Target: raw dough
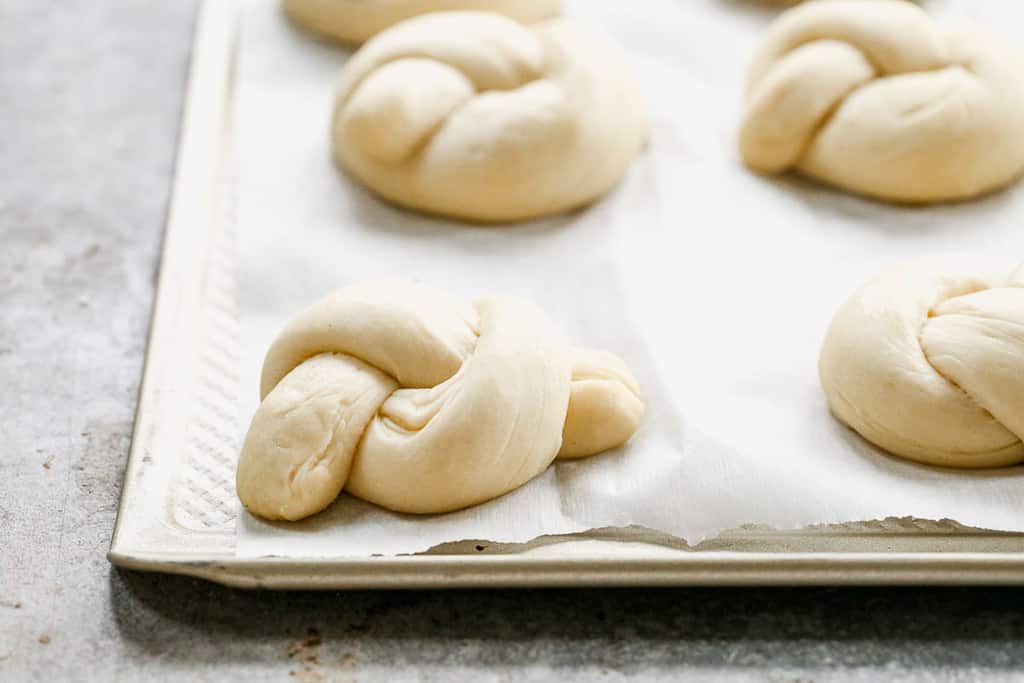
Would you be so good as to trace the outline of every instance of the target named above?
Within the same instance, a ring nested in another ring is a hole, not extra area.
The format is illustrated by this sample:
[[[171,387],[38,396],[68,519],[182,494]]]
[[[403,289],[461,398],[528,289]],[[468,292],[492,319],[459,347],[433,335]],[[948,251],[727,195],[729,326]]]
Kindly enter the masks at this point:
[[[558,212],[584,205],[609,191],[620,179],[646,140],[647,126],[642,101],[627,72],[623,53],[609,40],[589,33],[568,21],[553,19],[528,28],[500,15],[474,12],[432,13],[408,20],[376,36],[354,55],[342,73],[332,128],[335,161],[379,195],[406,207],[479,221],[512,221]]]
[[[347,43],[361,43],[383,30],[406,19],[429,12],[467,10],[496,12],[525,23],[535,22],[556,15],[559,9],[560,0],[284,0],[285,11],[292,20],[307,28]]]
[[[356,285],[336,292],[302,312],[286,326],[267,353],[261,379],[261,403],[254,416],[240,455],[236,479],[238,496],[249,511],[264,518],[297,520],[323,510],[342,490],[398,512],[439,513],[481,503],[515,489],[545,470],[556,457],[579,458],[621,445],[633,434],[644,411],[635,380],[621,360],[609,353],[570,347],[536,306],[515,298],[485,298],[469,304],[419,284],[379,282]]]
[[[1024,57],[993,34],[964,26],[945,31],[934,24],[922,9],[902,0],[820,0],[786,11],[771,26],[748,72],[745,111],[738,144],[745,163],[758,171],[777,172],[794,169],[819,180],[854,192],[892,201],[919,202],[965,199],[991,191],[1014,181],[1024,170]]]
[[[823,345],[819,366],[822,385],[834,415],[872,442],[894,454],[925,463],[957,467],[985,467],[1011,465],[1024,460],[1024,265],[1009,277],[990,277],[960,262],[927,258],[892,268],[864,285],[836,312]]]

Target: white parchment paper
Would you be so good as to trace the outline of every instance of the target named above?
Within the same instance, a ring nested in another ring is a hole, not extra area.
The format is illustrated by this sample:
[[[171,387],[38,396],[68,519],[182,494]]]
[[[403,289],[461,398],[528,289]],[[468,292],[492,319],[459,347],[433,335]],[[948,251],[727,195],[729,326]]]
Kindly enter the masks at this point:
[[[236,99],[240,155],[239,230],[244,369],[241,402],[246,424],[257,404],[259,368],[267,346],[290,315],[330,290],[361,279],[399,275],[472,297],[489,293],[516,294],[535,300],[580,344],[612,350],[628,361],[642,387],[648,411],[640,430],[627,447],[586,460],[557,464],[531,483],[500,499],[462,512],[432,517],[396,515],[344,495],[325,512],[298,524],[267,524],[243,512],[237,531],[239,556],[356,556],[418,552],[443,542],[467,539],[519,542],[543,535],[634,523],[696,541],[742,524],[759,523],[783,528],[900,516],[956,520],[966,525],[1024,531],[1024,467],[978,472],[956,472],[901,462],[876,450],[831,418],[817,380],[816,363],[821,340],[835,308],[864,280],[889,263],[927,253],[972,253],[1008,269],[1024,254],[1024,184],[978,202],[926,208],[896,208],[837,193],[794,178],[761,178],[743,169],[735,150],[742,76],[762,29],[777,11],[739,0],[582,0],[566,3],[567,13],[612,34],[626,49],[649,102],[652,132],[649,145],[615,193],[585,211],[509,227],[479,227],[416,215],[380,202],[336,170],[329,156],[328,129],[334,83],[349,51],[313,40],[284,21],[275,0],[253,0],[245,5]],[[943,19],[975,18],[1019,43],[1024,36],[1024,7],[1015,1],[931,0],[926,8]]]

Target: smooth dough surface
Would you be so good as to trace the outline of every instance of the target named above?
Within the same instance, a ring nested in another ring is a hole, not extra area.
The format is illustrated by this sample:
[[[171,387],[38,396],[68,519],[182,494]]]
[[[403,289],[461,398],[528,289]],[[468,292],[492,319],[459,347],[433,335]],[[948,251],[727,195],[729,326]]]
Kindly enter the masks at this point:
[[[819,361],[821,382],[833,414],[868,440],[896,455],[925,463],[955,467],[994,467],[1024,462],[1024,266],[1009,276],[994,276],[949,259],[923,259],[891,268],[865,284],[838,310],[828,330]]]
[[[400,205],[426,212],[485,222],[517,221],[584,206],[614,188],[646,141],[647,123],[641,98],[628,73],[624,57],[614,42],[558,18],[527,27],[499,15],[473,12],[429,13],[396,25],[367,42],[343,68],[332,125],[332,148],[337,163],[377,194]]]
[[[473,10],[499,13],[524,23],[530,23],[551,17],[559,12],[560,0],[284,0],[284,8],[289,17],[298,24],[322,34],[350,44],[359,44],[395,24],[415,16],[431,12]]]
[[[738,141],[743,160],[755,170],[774,173],[793,169],[818,180],[854,192],[885,200],[914,203],[966,199],[989,192],[1013,182],[1024,170],[1024,54],[1004,43],[997,35],[970,26],[940,27],[920,8],[903,0],[817,0],[786,11],[771,25],[749,69],[746,86],[746,104]]]
[[[474,505],[507,493],[541,473],[556,457],[579,458],[619,446],[632,436],[644,411],[636,382],[623,362],[611,353],[571,347],[536,306],[516,298],[488,298],[466,303],[425,286],[399,282],[378,282],[355,285],[335,292],[297,315],[284,329],[267,352],[261,379],[261,400],[243,444],[236,476],[237,493],[248,511],[268,519],[298,520],[324,509],[343,491],[393,510],[414,513],[439,513]]]

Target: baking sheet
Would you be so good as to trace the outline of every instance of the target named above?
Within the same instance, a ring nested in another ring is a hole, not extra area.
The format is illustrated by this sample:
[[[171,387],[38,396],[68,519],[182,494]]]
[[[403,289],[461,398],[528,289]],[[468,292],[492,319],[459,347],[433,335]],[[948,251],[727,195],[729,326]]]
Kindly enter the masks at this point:
[[[972,204],[916,209],[890,208],[789,179],[762,179],[743,170],[733,149],[743,68],[770,13],[741,2],[646,2],[641,13],[634,3],[584,1],[566,4],[568,12],[612,33],[628,51],[652,110],[652,142],[615,194],[586,211],[506,228],[482,228],[415,215],[380,203],[333,169],[326,139],[333,83],[348,52],[317,42],[285,23],[273,1],[245,3],[236,116],[241,160],[239,197],[243,366],[242,413],[253,412],[261,354],[286,318],[330,289],[367,277],[401,275],[465,294],[513,293],[536,300],[578,343],[613,350],[628,361],[643,387],[649,415],[629,447],[585,461],[559,464],[518,492],[472,510],[430,518],[394,515],[344,496],[326,512],[301,524],[269,525],[242,513],[237,531],[237,556],[358,556],[412,552],[464,538],[516,542],[548,534],[635,523],[694,542],[740,524],[759,523],[781,528],[892,516],[952,518],[970,526],[1019,531],[1023,467],[966,474],[902,463],[879,453],[831,420],[818,387],[815,367],[819,343],[833,310],[861,281],[894,260],[926,253],[968,251],[1012,266],[1006,255],[1019,254],[1024,197],[1020,187]],[[1019,27],[1020,9],[1007,2],[983,6],[996,27]],[[929,11],[950,16],[980,12],[970,2],[929,2]]]

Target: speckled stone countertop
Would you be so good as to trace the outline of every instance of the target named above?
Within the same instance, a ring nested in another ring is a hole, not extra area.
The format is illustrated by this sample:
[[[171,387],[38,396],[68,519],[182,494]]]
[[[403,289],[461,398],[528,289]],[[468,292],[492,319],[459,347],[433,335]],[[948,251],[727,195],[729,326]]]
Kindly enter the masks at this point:
[[[109,0],[71,3],[0,0],[0,499],[0,680],[387,681],[619,680],[627,678],[801,681],[898,679],[939,681],[1024,678],[1024,619],[1024,591],[1008,589],[872,590],[865,589],[589,590],[291,594],[235,591],[196,580],[115,570],[105,558],[116,510],[138,391],[188,61],[194,1]]]

